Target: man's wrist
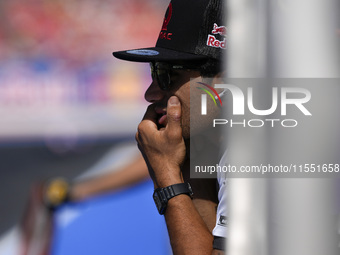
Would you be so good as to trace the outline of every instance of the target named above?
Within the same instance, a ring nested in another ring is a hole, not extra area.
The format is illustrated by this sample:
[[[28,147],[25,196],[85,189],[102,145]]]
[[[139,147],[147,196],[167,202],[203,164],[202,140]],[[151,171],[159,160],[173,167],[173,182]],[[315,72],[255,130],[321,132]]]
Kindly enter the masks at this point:
[[[163,188],[176,184],[180,183],[184,183],[183,179],[175,179],[171,180],[163,180],[159,182],[156,183],[155,188]]]
[[[162,169],[162,174],[155,174],[154,184],[155,188],[161,188],[168,187],[168,186],[180,183],[184,183],[184,180],[181,171],[180,167],[167,167],[166,169]]]
[[[162,188],[156,188],[153,194],[153,198],[157,208],[158,212],[162,215],[164,214],[167,207],[168,201],[177,196],[184,194],[192,198],[193,193],[191,187],[189,183],[179,183],[172,185]]]

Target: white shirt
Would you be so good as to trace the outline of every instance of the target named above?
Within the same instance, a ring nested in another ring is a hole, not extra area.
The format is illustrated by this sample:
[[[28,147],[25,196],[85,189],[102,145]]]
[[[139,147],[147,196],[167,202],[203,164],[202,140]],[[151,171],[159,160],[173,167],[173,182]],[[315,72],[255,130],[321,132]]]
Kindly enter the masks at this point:
[[[216,224],[214,229],[213,230],[213,236],[222,237],[227,237],[228,220],[227,207],[227,182],[226,173],[220,172],[217,173],[217,178],[219,185],[219,190],[218,195],[219,203],[217,209]],[[222,167],[221,168],[225,165],[226,165],[227,159],[227,153],[225,152],[221,159],[218,165]]]

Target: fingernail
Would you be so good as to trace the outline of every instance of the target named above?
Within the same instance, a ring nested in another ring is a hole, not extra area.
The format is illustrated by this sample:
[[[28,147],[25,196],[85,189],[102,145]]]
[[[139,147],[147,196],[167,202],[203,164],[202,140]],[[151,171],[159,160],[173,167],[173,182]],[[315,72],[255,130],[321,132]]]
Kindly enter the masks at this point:
[[[171,105],[178,105],[179,103],[179,101],[177,97],[173,96],[169,99],[170,106]]]

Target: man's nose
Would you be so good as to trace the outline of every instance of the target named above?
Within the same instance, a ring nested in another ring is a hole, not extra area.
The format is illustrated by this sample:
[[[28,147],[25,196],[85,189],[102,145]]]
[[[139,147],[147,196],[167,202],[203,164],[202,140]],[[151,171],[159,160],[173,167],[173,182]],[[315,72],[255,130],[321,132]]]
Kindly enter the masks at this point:
[[[164,98],[165,94],[165,91],[161,90],[157,83],[158,82],[153,81],[149,87],[146,91],[144,96],[145,100],[151,103],[158,102],[156,101],[160,101]]]

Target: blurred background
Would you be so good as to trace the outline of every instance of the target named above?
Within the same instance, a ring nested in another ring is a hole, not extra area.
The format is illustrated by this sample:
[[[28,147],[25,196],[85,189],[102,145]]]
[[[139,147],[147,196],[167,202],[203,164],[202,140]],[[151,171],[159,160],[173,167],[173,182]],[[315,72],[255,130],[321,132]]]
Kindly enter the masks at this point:
[[[64,176],[71,179],[90,167],[110,149],[120,142],[133,140],[137,124],[143,115],[146,104],[143,97],[144,92],[151,81],[148,64],[139,64],[120,61],[112,57],[112,51],[149,46],[154,46],[161,26],[168,1],[164,0],[42,0],[1,0],[0,5],[0,236],[18,221],[23,211],[29,188],[34,181],[59,176]]]
[[[112,57],[112,51],[153,46],[160,30],[168,0],[0,0],[0,240],[22,217],[32,184],[38,180],[44,180],[57,176],[63,176],[71,180],[90,169],[110,151],[120,146],[122,142],[134,142],[134,133],[146,107],[143,95],[151,80],[148,64],[131,63],[118,60]],[[316,66],[317,70],[326,71],[339,72],[339,65],[325,65],[320,59],[301,64],[298,60],[307,61],[296,52],[317,58],[313,48],[317,38],[325,38],[322,33],[328,31],[311,29],[315,23],[326,19],[318,19],[314,15],[308,16],[309,9],[318,7],[321,2],[313,1],[315,7],[307,1],[243,1],[231,0],[230,20],[234,20],[228,36],[237,40],[229,42],[233,53],[228,56],[231,77],[240,75],[273,71],[273,66],[279,68],[280,73],[306,77],[304,71],[310,72]],[[276,29],[282,17],[287,30],[277,29],[285,40],[277,40],[288,47],[297,45],[294,37],[289,36],[295,26],[295,22],[306,20],[310,23],[307,30],[308,43],[300,43],[296,50],[278,50],[270,58],[263,55],[274,52],[276,40],[271,40],[270,48],[265,42],[270,38],[276,38]],[[249,201],[256,201],[257,195],[267,199],[268,205],[274,204],[263,191],[263,183],[246,183],[234,185],[239,188],[249,187]],[[252,223],[261,229],[268,224],[267,214],[261,214],[267,208],[266,204],[262,207],[257,204],[249,209],[246,219],[253,219],[257,212],[263,216]],[[249,230],[259,230],[250,224],[244,233],[248,237],[252,253],[258,245],[267,244],[267,238]],[[99,225],[93,220],[91,227],[106,227],[107,233],[115,229],[104,218]],[[87,234],[85,229],[73,228],[78,233],[69,233],[58,241],[62,243],[72,235]],[[240,195],[249,206],[246,194],[235,192],[237,199],[233,207],[242,206]],[[102,210],[116,211],[112,204],[97,202]],[[301,188],[300,184],[293,189],[290,182],[281,190],[293,193]],[[309,193],[311,208],[317,204],[314,193]],[[299,5],[293,20],[289,8],[294,8],[293,2]],[[310,188],[316,192],[323,187],[318,184]],[[150,197],[151,190],[143,189],[143,195]],[[283,60],[287,60],[284,66],[272,64]],[[332,8],[326,11],[320,9],[320,13],[326,16]],[[93,218],[104,217],[101,210]],[[106,235],[107,243],[112,241],[111,235]],[[269,21],[276,25],[267,30]],[[64,249],[54,253],[65,255]],[[67,247],[73,246],[71,237]],[[292,54],[288,57],[281,57],[288,52]],[[315,231],[318,235],[323,235],[323,231]],[[96,251],[89,254],[106,254]],[[154,204],[149,204],[155,214]],[[299,234],[294,228],[290,233]],[[265,254],[260,248],[257,254]],[[305,207],[304,203],[297,202],[301,207]],[[318,195],[320,201],[326,196]],[[312,69],[303,69],[312,64]],[[244,29],[238,25],[245,25],[248,29]],[[262,238],[262,242],[252,236]],[[246,251],[238,254],[250,254]],[[293,194],[288,200],[297,196]],[[242,218],[241,223],[248,222]],[[268,5],[273,2],[278,5]],[[321,47],[326,50],[331,47]],[[311,55],[308,50],[313,50]]]

